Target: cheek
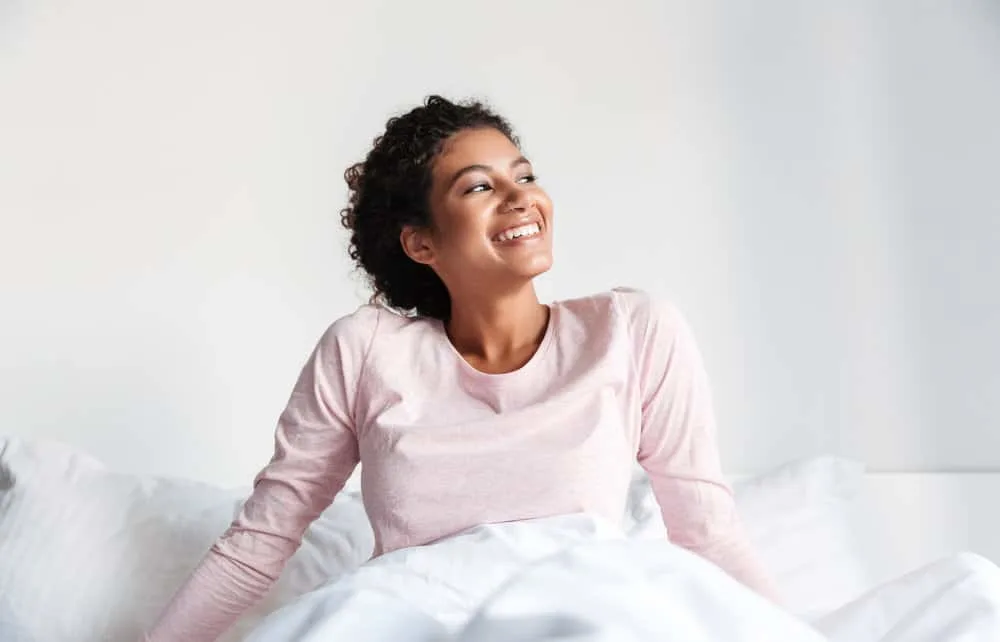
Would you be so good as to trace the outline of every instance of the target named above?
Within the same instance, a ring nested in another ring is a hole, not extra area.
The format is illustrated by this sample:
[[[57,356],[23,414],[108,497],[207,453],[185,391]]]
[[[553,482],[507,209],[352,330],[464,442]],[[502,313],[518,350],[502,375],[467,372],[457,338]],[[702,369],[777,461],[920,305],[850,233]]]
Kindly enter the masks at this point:
[[[485,238],[487,217],[483,212],[473,207],[466,206],[451,208],[440,216],[437,221],[440,232],[440,242],[444,251],[450,254],[461,254],[466,253]]]
[[[545,216],[551,217],[553,213],[553,204],[547,193],[543,190],[539,189],[535,196],[536,204]]]

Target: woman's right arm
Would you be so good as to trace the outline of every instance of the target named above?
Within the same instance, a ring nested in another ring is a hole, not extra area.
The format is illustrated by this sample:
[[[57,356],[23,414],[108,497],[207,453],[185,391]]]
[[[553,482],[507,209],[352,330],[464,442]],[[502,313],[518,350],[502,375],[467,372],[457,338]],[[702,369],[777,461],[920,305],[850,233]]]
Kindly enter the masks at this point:
[[[301,542],[304,531],[332,501],[355,468],[359,458],[353,415],[361,375],[377,322],[378,309],[367,307],[334,323],[322,337],[300,375],[276,429],[274,454],[269,464],[256,476],[253,491],[236,519],[173,598],[146,639],[151,642],[209,642],[215,640],[267,592]]]

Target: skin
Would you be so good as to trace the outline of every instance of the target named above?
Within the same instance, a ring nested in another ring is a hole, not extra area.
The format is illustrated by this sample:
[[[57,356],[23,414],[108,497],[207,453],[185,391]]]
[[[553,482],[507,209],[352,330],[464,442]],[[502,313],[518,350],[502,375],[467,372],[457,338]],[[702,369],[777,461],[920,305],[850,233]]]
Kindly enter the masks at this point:
[[[463,130],[447,140],[432,167],[432,183],[429,195],[432,224],[429,228],[405,227],[399,239],[409,258],[431,267],[443,281],[452,299],[451,317],[445,329],[456,350],[477,370],[490,373],[510,372],[524,366],[536,352],[549,322],[549,308],[539,302],[532,279],[550,269],[552,262],[552,202],[535,180],[531,164],[505,135],[492,128]],[[506,241],[496,239],[506,229],[536,222],[540,228],[538,235]]]

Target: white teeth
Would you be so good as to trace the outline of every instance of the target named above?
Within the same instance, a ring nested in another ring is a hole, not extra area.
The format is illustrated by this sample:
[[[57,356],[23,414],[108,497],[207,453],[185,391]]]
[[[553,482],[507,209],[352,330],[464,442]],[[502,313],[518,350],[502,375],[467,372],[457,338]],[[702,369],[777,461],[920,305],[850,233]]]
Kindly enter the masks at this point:
[[[540,226],[536,223],[529,224],[507,230],[496,236],[494,240],[501,242],[523,237],[530,236],[540,233]]]

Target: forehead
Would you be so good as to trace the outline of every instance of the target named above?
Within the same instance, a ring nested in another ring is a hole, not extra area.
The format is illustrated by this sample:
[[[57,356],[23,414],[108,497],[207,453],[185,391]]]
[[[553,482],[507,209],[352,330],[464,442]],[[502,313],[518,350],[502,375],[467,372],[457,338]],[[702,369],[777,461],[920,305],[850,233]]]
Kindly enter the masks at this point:
[[[512,160],[518,158],[522,152],[501,132],[492,128],[465,129],[446,140],[439,155],[434,164],[435,172],[447,172],[459,170],[469,165],[483,165],[506,168]]]

